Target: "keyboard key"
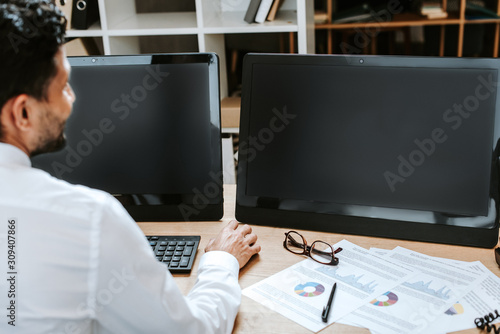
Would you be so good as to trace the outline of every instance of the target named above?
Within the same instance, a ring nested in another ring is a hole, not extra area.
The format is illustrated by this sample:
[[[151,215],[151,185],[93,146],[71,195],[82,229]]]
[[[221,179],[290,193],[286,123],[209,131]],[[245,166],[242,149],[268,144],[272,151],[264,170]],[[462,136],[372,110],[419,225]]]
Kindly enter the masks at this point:
[[[183,267],[187,267],[189,264],[189,258],[183,258],[180,263],[180,266]]]
[[[171,262],[169,266],[172,267],[177,268],[175,267],[179,267],[179,263],[177,262]]]
[[[184,255],[186,256],[190,256],[192,254],[193,248],[191,247],[186,247],[184,251]]]

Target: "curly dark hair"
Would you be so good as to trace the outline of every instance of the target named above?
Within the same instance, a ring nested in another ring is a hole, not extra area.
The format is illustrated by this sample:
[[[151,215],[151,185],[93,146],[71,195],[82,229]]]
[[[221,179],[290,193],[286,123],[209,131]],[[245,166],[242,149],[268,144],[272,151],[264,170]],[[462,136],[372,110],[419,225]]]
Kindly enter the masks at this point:
[[[66,19],[62,13],[55,4],[48,0],[0,0],[0,71],[1,75],[0,84],[0,110],[10,98],[23,94],[27,94],[39,100],[46,100],[48,87],[51,80],[58,73],[54,58],[63,42],[66,30]],[[0,140],[2,137],[2,130],[0,124]]]

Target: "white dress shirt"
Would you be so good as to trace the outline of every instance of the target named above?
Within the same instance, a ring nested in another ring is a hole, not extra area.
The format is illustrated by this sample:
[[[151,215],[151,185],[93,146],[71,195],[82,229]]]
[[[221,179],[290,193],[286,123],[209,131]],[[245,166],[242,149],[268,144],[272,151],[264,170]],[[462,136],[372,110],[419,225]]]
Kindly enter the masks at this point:
[[[82,186],[76,186],[52,177],[46,172],[33,168],[27,155],[19,149],[0,142],[0,333],[52,333],[56,334],[103,333],[231,333],[241,299],[241,290],[238,284],[239,265],[235,257],[225,252],[215,251],[202,254],[196,283],[187,296],[183,296],[166,267],[157,261],[141,230],[116,199],[107,193]],[[15,287],[10,286],[8,261],[8,222],[15,218]],[[15,304],[15,327],[9,324],[9,306],[13,299]],[[9,298],[9,291],[15,291],[15,298]]]

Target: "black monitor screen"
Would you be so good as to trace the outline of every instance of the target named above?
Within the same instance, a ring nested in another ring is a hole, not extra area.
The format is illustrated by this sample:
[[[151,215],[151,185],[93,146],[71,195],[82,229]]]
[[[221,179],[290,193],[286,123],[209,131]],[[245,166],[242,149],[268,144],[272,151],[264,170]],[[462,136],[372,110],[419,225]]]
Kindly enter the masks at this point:
[[[298,227],[371,235],[371,229],[376,230],[376,221],[421,223],[497,229],[496,202],[492,200],[492,189],[496,194],[492,171],[495,160],[494,151],[498,137],[496,126],[498,66],[495,61],[393,57],[300,56],[275,55],[250,55],[245,59],[244,82],[238,180],[238,204],[239,218],[248,221],[247,213],[255,214],[255,210],[271,211],[271,224],[294,224],[286,214],[281,218],[280,212],[312,213]],[[386,224],[378,224],[380,230],[375,235],[433,240],[436,236],[398,234]],[[350,223],[340,227],[334,221],[354,218],[364,224]]]
[[[180,54],[176,55],[165,55],[68,58],[72,67],[70,81],[76,96],[72,114],[68,120],[66,128],[67,146],[61,151],[33,158],[33,165],[71,183],[81,184],[107,191],[116,196],[129,210],[137,220],[179,220],[220,219],[222,207],[219,98],[217,57],[213,54]],[[204,194],[208,188],[210,193]]]

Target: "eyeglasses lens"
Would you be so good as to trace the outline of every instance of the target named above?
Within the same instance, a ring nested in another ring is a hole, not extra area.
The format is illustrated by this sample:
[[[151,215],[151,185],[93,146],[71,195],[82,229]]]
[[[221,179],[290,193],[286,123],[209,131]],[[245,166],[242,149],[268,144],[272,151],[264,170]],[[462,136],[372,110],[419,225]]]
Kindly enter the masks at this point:
[[[332,252],[332,248],[329,244],[319,241],[315,241],[311,247],[310,255],[315,261],[326,264],[330,264],[332,262],[333,256]]]
[[[287,234],[287,238],[286,247],[290,252],[298,254],[303,254],[304,252],[304,247],[305,241],[304,241],[302,236],[299,234],[295,232],[291,232]]]

